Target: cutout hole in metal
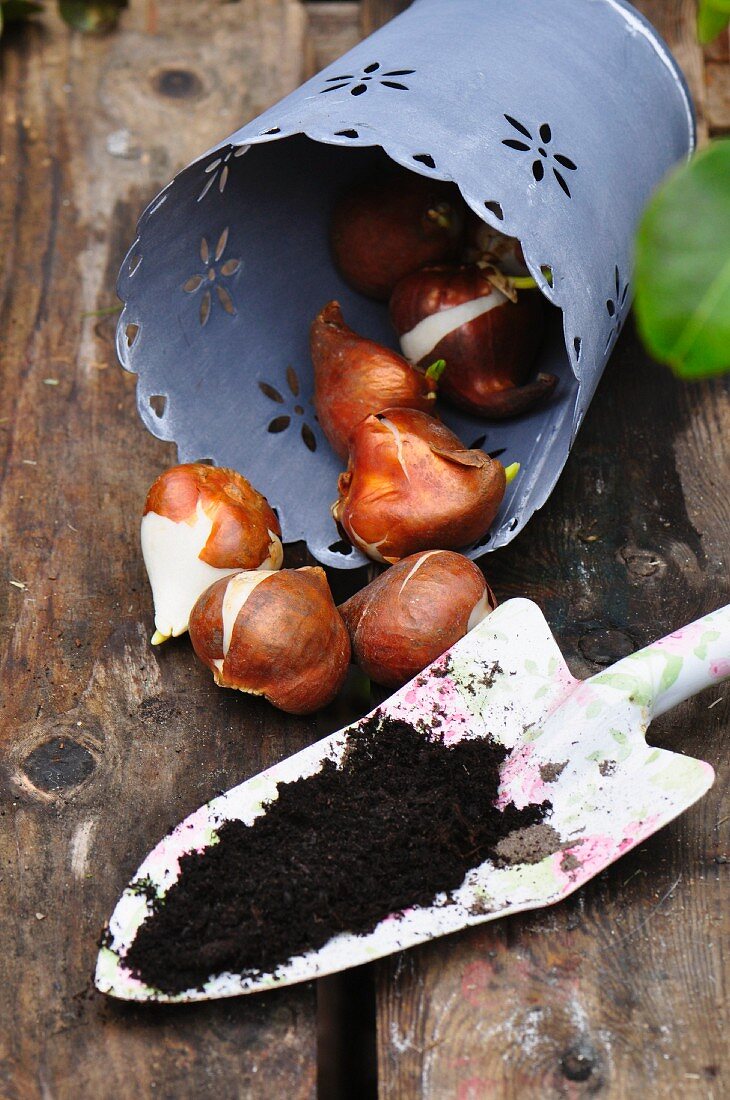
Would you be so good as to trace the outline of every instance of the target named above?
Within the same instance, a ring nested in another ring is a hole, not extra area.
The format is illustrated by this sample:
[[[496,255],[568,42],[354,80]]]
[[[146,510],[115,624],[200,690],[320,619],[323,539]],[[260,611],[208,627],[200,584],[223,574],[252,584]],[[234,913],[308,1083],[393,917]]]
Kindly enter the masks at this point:
[[[504,220],[504,216],[503,209],[500,203],[491,200],[484,202],[485,207],[501,221]]]
[[[413,156],[413,160],[431,169],[435,169],[436,165],[432,156],[428,154],[419,154]]]
[[[149,396],[149,404],[155,414],[158,418],[162,418],[166,409],[167,401],[167,397],[159,394]]]
[[[132,348],[138,337],[140,329],[139,325],[135,323],[128,323],[125,328],[125,337],[128,350]]]
[[[278,390],[267,382],[259,381],[258,384],[259,388],[263,394],[271,400],[282,405],[284,402],[284,398]]]
[[[328,550],[333,553],[339,554],[343,556],[349,556],[354,552],[354,547],[350,543],[343,539],[340,539],[333,543],[328,548]]]
[[[287,381],[292,395],[297,396],[300,394],[300,383],[296,371],[292,366],[288,366],[286,372]]]
[[[478,550],[484,547],[488,544],[491,539],[491,531],[478,542],[474,545],[473,549]]]
[[[305,422],[301,428],[301,436],[305,445],[310,452],[316,452],[317,446],[316,438],[311,428]]]

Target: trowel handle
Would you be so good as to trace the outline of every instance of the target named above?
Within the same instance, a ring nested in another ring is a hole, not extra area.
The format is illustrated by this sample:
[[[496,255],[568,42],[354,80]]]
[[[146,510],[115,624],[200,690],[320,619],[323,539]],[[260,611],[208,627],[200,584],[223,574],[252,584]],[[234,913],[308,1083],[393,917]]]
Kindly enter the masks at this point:
[[[638,689],[646,692],[646,701],[653,717],[658,716],[709,686],[716,685],[730,676],[730,604],[674,632],[667,637],[629,656],[614,666],[611,672],[636,677]]]

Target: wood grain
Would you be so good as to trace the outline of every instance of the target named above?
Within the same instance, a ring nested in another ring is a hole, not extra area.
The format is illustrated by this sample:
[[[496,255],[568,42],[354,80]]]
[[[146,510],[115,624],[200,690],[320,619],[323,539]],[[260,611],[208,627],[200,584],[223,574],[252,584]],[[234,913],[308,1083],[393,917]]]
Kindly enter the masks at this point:
[[[708,127],[711,135],[717,137],[727,135],[730,131],[730,64],[726,61],[719,62],[708,60],[705,65],[706,77],[706,115]]]
[[[549,1097],[554,1096],[658,1097],[722,1095],[727,1071],[727,1010],[720,993],[728,934],[727,833],[728,698],[715,691],[690,702],[652,727],[651,742],[709,760],[718,770],[718,783],[704,801],[558,908],[510,919],[408,953],[378,966],[380,1095],[389,1098]],[[663,632],[729,600],[725,544],[730,520],[726,489],[730,458],[726,434],[730,425],[730,386],[723,382],[687,390],[645,359],[632,331],[619,344],[554,498],[514,545],[485,559],[486,572],[500,597],[526,593],[542,604],[575,673],[585,676]]]
[[[119,33],[96,39],[73,35],[50,10],[42,25],[3,38],[0,125],[0,230],[3,242],[0,287],[2,393],[0,415],[2,570],[0,574],[0,673],[4,685],[0,739],[0,926],[0,1096],[7,1100],[41,1097],[311,1097],[316,1093],[315,1002],[313,987],[188,1009],[146,1011],[112,1002],[92,992],[91,977],[100,927],[137,864],[168,828],[207,798],[316,738],[318,722],[278,717],[270,707],[216,692],[183,639],[158,654],[149,648],[150,602],[138,546],[138,515],[147,485],[174,457],[173,448],[150,438],[135,416],[134,379],[117,368],[113,344],[114,318],[83,318],[83,312],[113,305],[115,276],[141,208],[184,162],[295,86],[301,79],[305,19],[296,0],[244,0],[234,5],[137,2],[124,14]]]
[[[696,26],[696,0],[635,0],[635,6],[650,20],[667,42],[685,75],[696,108],[698,127],[698,141],[703,144],[707,139],[708,133],[705,115],[705,80],[703,52],[697,41]]]
[[[692,700],[651,728],[651,742],[712,761],[719,773],[715,787],[698,806],[554,910],[510,918],[383,961],[377,967],[379,1090],[386,1100],[471,1100],[594,1095],[621,1098],[719,1097],[728,1093],[727,1008],[722,996],[729,932],[727,751],[730,705],[721,691]],[[485,570],[500,597],[527,594],[542,604],[575,673],[585,676],[665,632],[729,600],[727,564],[730,391],[727,381],[684,387],[647,359],[630,328],[619,343],[556,493],[515,544],[484,560]],[[678,0],[647,0],[638,5],[660,29],[682,62],[700,111],[700,135],[706,135],[703,57],[694,37],[694,4]]]
[[[134,379],[116,369],[112,318],[83,318],[82,312],[111,306],[116,272],[141,208],[178,167],[284,94],[355,41],[354,3],[311,3],[309,35],[299,0],[240,0],[231,4],[133,0],[119,33],[97,40],[70,34],[50,9],[40,28],[8,33],[2,41],[0,97],[0,321],[0,528],[4,554],[0,580],[0,892],[12,903],[0,906],[0,1098],[14,1100],[38,1097],[313,1097],[316,1091],[315,1008],[313,987],[185,1009],[144,1011],[95,996],[90,979],[98,930],[140,859],[169,827],[208,797],[350,720],[363,701],[347,695],[317,719],[285,719],[266,706],[215,691],[182,640],[155,654],[146,643],[152,623],[135,518],[147,484],[175,455],[140,429],[134,407]],[[716,787],[701,804],[560,907],[446,939],[377,966],[379,1093],[388,1100],[477,1100],[493,1096],[720,1097],[728,1092],[721,952],[728,956],[728,807],[721,797],[727,778],[728,696],[689,702],[651,731],[656,743],[706,758],[722,769]],[[583,675],[728,598],[727,566],[730,411],[727,383],[682,387],[644,357],[631,330],[621,340],[556,495],[514,546],[487,559],[487,571],[502,597],[523,593],[541,601],[576,672]],[[684,64],[704,121],[704,61],[693,35],[694,0],[641,0]],[[725,54],[708,52],[707,117],[715,130],[725,108],[712,74],[725,81]],[[406,0],[361,0],[360,29],[368,33],[408,5]],[[364,576],[336,579],[339,600]]]
[[[354,46],[361,39],[360,14],[360,4],[353,0],[311,0],[306,5],[308,23],[309,73],[313,75],[340,57]]]
[[[361,0],[362,18],[362,29],[364,34],[369,34],[401,12],[410,5],[411,0]]]

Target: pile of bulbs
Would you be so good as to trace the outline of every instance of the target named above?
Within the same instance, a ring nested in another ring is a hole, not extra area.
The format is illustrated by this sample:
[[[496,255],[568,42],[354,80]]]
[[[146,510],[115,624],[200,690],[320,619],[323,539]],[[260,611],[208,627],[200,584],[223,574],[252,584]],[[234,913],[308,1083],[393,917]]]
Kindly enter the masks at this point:
[[[393,689],[410,680],[481,621],[496,605],[480,571],[470,560],[452,551],[428,550],[407,556],[340,607],[336,607],[322,568],[282,569],[283,555],[279,522],[265,499],[237,472],[195,463],[176,466],[159,476],[148,492],[141,528],[142,548],[155,602],[155,645],[189,631],[196,655],[210,668],[218,685],[265,697],[275,706],[292,714],[308,714],[328,704],[342,687],[352,656],[373,680]]]
[[[557,379],[550,375],[529,376],[543,331],[545,304],[526,268],[518,241],[495,233],[468,211],[455,187],[404,172],[358,186],[341,199],[332,214],[331,243],[336,264],[345,280],[360,293],[388,302],[404,357],[353,332],[345,323],[338,302],[328,303],[311,325],[317,419],[335,452],[348,462],[332,512],[338,525],[371,559],[392,567],[338,609],[321,568],[284,569],[280,525],[268,502],[237,472],[196,463],[177,466],[160,475],[148,492],[142,523],[142,549],[155,600],[155,645],[189,630],[194,650],[219,685],[262,696],[289,714],[308,714],[328,704],[340,690],[352,657],[374,681],[393,689],[407,682],[479,623],[496,605],[479,568],[456,551],[488,532],[516,467],[508,469],[481,450],[468,449],[435,415],[436,393],[479,416],[501,418],[521,413],[553,392]]]
[[[331,223],[331,249],[340,274],[353,289],[373,299],[387,301],[404,356],[357,334],[346,325],[338,302],[328,303],[312,323],[310,343],[314,372],[314,402],[318,420],[334,451],[349,464],[339,481],[339,499],[333,507],[334,518],[349,539],[373,560],[390,564],[419,549],[460,549],[488,533],[517,465],[507,471],[482,451],[469,449],[435,417],[436,394],[477,416],[497,420],[522,413],[553,393],[557,379],[549,374],[530,377],[545,327],[546,303],[526,267],[519,242],[492,230],[467,208],[456,186],[399,170],[349,190],[335,205]]]

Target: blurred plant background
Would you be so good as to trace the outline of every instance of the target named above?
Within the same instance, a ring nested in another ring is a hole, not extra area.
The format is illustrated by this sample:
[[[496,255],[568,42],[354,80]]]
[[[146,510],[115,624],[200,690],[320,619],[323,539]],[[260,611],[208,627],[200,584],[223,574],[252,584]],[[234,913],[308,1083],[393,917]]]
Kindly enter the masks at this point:
[[[671,367],[681,378],[694,379],[730,371],[730,137],[713,140],[662,182],[647,207],[636,238],[635,310],[639,331],[647,348],[655,358]],[[101,33],[113,30],[129,0],[45,0],[49,4],[56,1],[64,22],[82,33]],[[709,43],[730,25],[730,0],[698,0],[697,33],[700,43]],[[44,0],[0,0],[0,34],[4,27],[33,17],[43,10]]]
[[[706,377],[730,370],[730,138],[713,140],[663,182],[648,205],[638,231],[636,245],[636,289],[635,310],[640,333],[650,353],[685,379]],[[699,0],[697,33],[701,43],[709,43],[730,25],[730,0]]]
[[[111,30],[116,26],[121,12],[128,4],[128,0],[58,0],[58,6],[61,16],[69,26],[87,33],[97,33]],[[44,6],[44,0],[0,0],[0,34],[6,25],[25,20],[42,11]]]

